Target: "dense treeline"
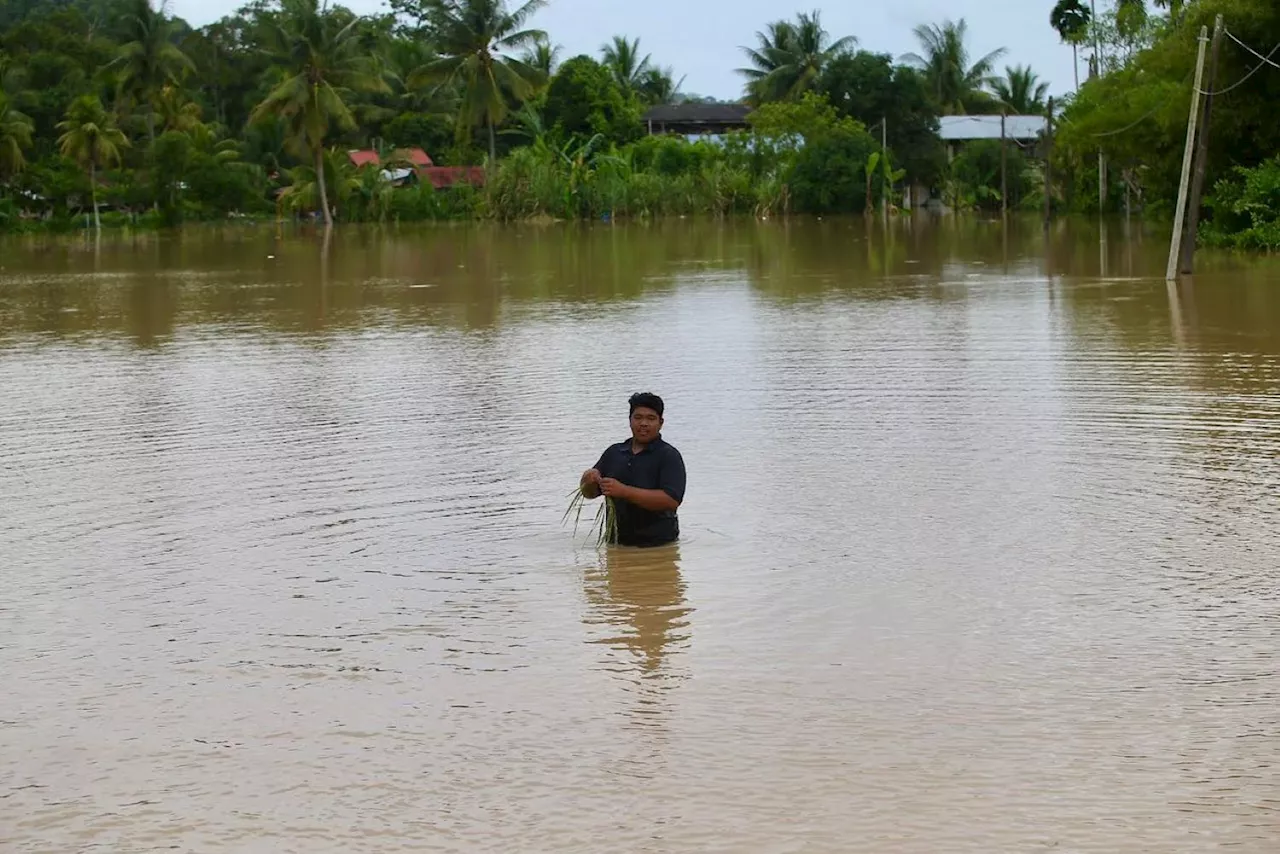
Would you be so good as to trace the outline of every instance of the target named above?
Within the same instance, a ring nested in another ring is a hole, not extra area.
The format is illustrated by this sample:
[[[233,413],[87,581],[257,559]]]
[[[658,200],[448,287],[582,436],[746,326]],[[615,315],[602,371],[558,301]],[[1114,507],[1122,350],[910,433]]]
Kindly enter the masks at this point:
[[[387,14],[363,17],[321,0],[258,0],[198,30],[148,0],[0,0],[0,228],[77,227],[90,218],[161,223],[288,213],[341,221],[549,217],[572,218],[700,213],[847,212],[896,201],[907,187],[924,188],[954,207],[1000,207],[1002,146],[996,140],[963,144],[949,155],[937,135],[939,116],[962,113],[1042,114],[1049,92],[1029,67],[1000,67],[1003,49],[975,58],[964,21],[920,25],[917,52],[898,58],[860,48],[856,38],[828,33],[817,12],[768,23],[744,49],[743,97],[753,108],[748,132],[696,143],[673,136],[648,137],[641,116],[654,105],[707,100],[682,92],[682,81],[626,36],[613,36],[595,54],[569,57],[533,24],[545,0],[391,0]],[[1176,186],[1196,30],[1220,11],[1241,40],[1266,46],[1280,41],[1280,10],[1267,0],[1104,0],[1096,20],[1090,0],[1060,0],[1049,21],[1088,67],[1079,91],[1061,96],[1053,194],[1060,209],[1098,210],[1098,151],[1107,154],[1107,207],[1168,205]],[[1257,203],[1279,171],[1280,133],[1265,111],[1280,77],[1264,71],[1229,96],[1214,116],[1214,181],[1207,231],[1221,240],[1266,245],[1269,216]],[[409,165],[408,150],[425,149],[439,166],[483,166],[485,181],[436,190],[428,180],[397,187],[388,168]],[[1044,182],[1037,147],[1008,146],[1009,204],[1043,205]],[[1219,80],[1234,81],[1251,67],[1248,55],[1225,50]],[[347,155],[353,148],[379,151],[381,165],[357,167]]]
[[[504,0],[392,0],[388,14],[368,17],[316,0],[258,0],[210,26],[194,29],[147,0],[0,0],[0,226],[76,226],[103,207],[110,222],[126,218],[163,222],[296,212],[343,220],[553,216],[570,217],[703,212],[852,211],[900,192],[906,180],[935,188],[962,174],[972,184],[951,198],[988,205],[992,199],[991,146],[977,146],[950,168],[935,129],[938,114],[968,110],[1042,110],[1045,90],[1029,69],[1015,68],[996,80],[998,53],[970,62],[963,22],[919,28],[920,54],[903,59],[856,49],[854,38],[832,38],[815,12],[762,29],[742,71],[753,113],[750,131],[724,143],[645,138],[641,116],[649,106],[692,100],[672,71],[645,54],[638,41],[615,35],[595,56],[568,57],[531,23],[544,0],[509,6]],[[392,168],[413,147],[422,147],[438,165],[484,165],[485,184],[435,191],[427,182],[397,189],[378,167],[357,168],[346,155],[350,149],[375,148]],[[1015,153],[1014,187],[1027,196],[1025,158]],[[881,120],[886,121],[889,150],[881,152]]]
[[[1093,20],[1088,0],[1060,0],[1051,21],[1065,40],[1087,56],[1091,75],[1065,104],[1056,140],[1058,173],[1067,177],[1059,190],[1065,203],[1074,209],[1118,211],[1128,203],[1166,214],[1176,206],[1200,27],[1213,29],[1216,16],[1222,15],[1230,37],[1224,39],[1212,90],[1219,92],[1211,112],[1206,213],[1200,236],[1215,244],[1280,248],[1280,125],[1275,118],[1275,105],[1280,102],[1280,71],[1242,45],[1280,60],[1280,5],[1273,0],[1163,0],[1156,11],[1135,0],[1119,0]],[[1098,152],[1105,155],[1104,193],[1100,193]]]

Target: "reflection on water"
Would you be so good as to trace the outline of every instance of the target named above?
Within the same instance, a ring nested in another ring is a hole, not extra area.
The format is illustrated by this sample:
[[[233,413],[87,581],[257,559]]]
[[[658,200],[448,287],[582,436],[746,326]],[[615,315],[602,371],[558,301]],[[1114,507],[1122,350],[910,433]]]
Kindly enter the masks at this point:
[[[614,548],[606,550],[601,567],[584,574],[588,602],[593,606],[589,621],[605,624],[614,634],[598,641],[629,653],[630,664],[644,679],[667,679],[669,669],[663,665],[674,650],[688,641],[688,615],[692,609],[685,603],[685,585],[680,572],[678,543],[663,547],[650,549]]]
[[[607,648],[610,654],[601,661],[606,670],[620,679],[623,693],[629,698],[623,703],[635,726],[667,732],[667,719],[675,701],[670,695],[689,674],[689,669],[678,658],[689,647],[692,609],[685,600],[686,586],[680,571],[680,548],[679,544],[649,549],[616,547],[605,550],[598,565],[588,567],[583,576],[588,608],[584,620],[590,632],[590,642]],[[650,753],[644,754],[646,763],[659,763],[667,769],[667,759]],[[656,767],[636,769],[636,773],[652,775]]]
[[[330,235],[233,228],[165,235],[0,242],[0,665],[0,849],[19,851],[721,851],[1243,851],[1271,854],[1280,838],[1280,653],[1273,630],[1280,616],[1280,303],[1276,259],[1206,254],[1193,281],[1164,285],[1165,235],[1132,223],[829,220],[338,230]],[[664,394],[668,433],[690,466],[678,547],[596,551],[558,523],[577,475],[626,429],[626,398],[640,388]]]

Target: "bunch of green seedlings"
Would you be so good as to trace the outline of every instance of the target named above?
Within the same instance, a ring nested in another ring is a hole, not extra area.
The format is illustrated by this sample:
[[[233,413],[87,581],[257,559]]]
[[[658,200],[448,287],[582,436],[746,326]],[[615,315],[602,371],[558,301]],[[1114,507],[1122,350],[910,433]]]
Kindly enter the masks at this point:
[[[615,502],[612,497],[604,496],[602,504],[598,510],[592,527],[598,547],[617,542],[617,519]],[[574,533],[576,537],[583,509],[588,500],[580,485],[570,495],[570,503],[561,522],[567,522],[571,516],[574,521]]]

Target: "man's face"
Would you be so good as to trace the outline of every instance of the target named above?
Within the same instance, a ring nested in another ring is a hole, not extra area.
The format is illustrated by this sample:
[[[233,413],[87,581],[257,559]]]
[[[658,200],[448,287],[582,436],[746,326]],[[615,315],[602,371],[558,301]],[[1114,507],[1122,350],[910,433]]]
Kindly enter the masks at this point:
[[[630,416],[630,422],[633,438],[642,443],[652,442],[657,436],[661,428],[663,420],[655,410],[645,407],[637,407]]]

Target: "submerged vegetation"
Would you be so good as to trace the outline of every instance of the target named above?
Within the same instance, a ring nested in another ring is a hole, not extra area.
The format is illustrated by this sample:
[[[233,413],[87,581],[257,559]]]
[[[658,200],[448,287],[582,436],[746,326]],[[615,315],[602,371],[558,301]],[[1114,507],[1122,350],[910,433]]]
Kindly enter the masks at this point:
[[[596,55],[567,56],[536,23],[545,0],[390,0],[386,13],[362,16],[327,0],[256,0],[217,22],[195,29],[152,0],[3,0],[0,4],[0,230],[58,229],[125,222],[160,225],[235,217],[301,216],[326,222],[549,218],[586,219],[701,214],[850,213],[902,205],[908,191],[960,209],[1042,208],[1047,191],[1062,211],[1169,210],[1176,194],[1197,32],[1222,13],[1231,34],[1219,62],[1204,234],[1211,242],[1244,247],[1277,246],[1275,189],[1280,132],[1271,117],[1280,75],[1244,49],[1280,44],[1280,8],[1269,0],[1099,0],[1059,0],[1046,22],[1087,68],[1082,82],[1062,81],[1056,93],[1028,66],[1002,66],[1003,48],[981,53],[965,20],[923,23],[915,29],[916,51],[897,58],[862,46],[854,35],[828,32],[819,10],[765,24],[744,52],[741,100],[751,107],[746,127],[716,137],[650,136],[642,118],[652,106],[712,102],[682,91],[684,80],[625,34],[604,37]],[[941,117],[965,113],[1044,114],[1052,93],[1058,127],[1049,188],[1039,143],[977,141],[946,147],[937,134]]]

